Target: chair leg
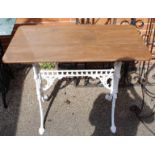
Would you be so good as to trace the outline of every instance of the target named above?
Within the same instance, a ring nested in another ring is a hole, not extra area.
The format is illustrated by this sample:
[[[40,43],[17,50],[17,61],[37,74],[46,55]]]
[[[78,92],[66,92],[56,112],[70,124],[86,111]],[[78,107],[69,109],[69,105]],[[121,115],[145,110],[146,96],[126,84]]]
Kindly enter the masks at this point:
[[[2,99],[4,107],[5,108],[9,107],[8,106],[6,102],[6,93],[4,92],[2,92]]]
[[[123,85],[126,85],[127,84],[126,81],[128,74],[129,66],[129,62],[125,62],[124,64],[123,73]]]
[[[6,94],[9,88],[9,84],[11,79],[12,78],[14,77],[10,67],[6,64],[3,64],[2,59],[2,58],[4,54],[3,46],[2,45],[0,41],[0,71],[1,79],[0,83],[2,84],[0,84],[2,88],[1,87],[1,91],[2,89],[1,94],[4,108],[7,108],[8,106],[6,102]]]

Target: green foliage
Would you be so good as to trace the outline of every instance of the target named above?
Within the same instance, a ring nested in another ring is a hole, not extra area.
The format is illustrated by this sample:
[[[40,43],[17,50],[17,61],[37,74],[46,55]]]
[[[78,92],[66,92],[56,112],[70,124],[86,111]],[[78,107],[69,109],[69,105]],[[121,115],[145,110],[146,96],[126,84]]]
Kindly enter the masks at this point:
[[[45,69],[48,70],[56,68],[55,67],[55,63],[39,63],[41,69]]]

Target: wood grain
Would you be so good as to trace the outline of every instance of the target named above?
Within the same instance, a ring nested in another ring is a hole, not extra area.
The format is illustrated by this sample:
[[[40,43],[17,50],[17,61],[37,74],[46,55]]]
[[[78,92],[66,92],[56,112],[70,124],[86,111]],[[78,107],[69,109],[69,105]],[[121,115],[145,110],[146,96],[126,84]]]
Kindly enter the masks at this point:
[[[123,60],[121,61],[138,60],[147,60],[151,59],[151,56],[144,44],[142,39],[139,35],[135,27],[127,25],[110,25],[106,26],[100,25],[56,25],[50,26],[41,25],[37,26],[23,26],[19,27],[14,36],[2,60],[6,63],[25,63],[48,62],[95,62],[116,61]]]

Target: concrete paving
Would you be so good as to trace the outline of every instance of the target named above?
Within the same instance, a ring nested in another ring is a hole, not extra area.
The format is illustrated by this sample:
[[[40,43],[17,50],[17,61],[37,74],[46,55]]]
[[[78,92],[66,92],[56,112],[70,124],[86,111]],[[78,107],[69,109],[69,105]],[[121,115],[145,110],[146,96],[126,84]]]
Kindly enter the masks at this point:
[[[43,104],[44,112],[46,116],[46,120],[45,124],[46,128],[44,136],[50,135],[59,136],[78,136],[101,135],[106,135],[104,136],[112,135],[110,131],[110,125],[111,103],[104,99],[107,90],[101,87],[97,87],[83,88],[75,87],[72,83],[68,85],[63,87],[65,84],[65,82],[56,82],[55,87],[51,95],[51,100]],[[33,74],[32,70],[23,69],[19,71],[14,72],[14,78],[11,82],[10,89],[7,95],[7,103],[9,103],[8,109],[4,109],[0,99],[0,135],[19,135],[23,136],[34,135],[38,135],[39,121],[39,111],[38,104],[35,91],[35,84],[33,80]],[[144,118],[142,122],[137,118],[135,114],[129,110],[130,106],[135,105],[140,106],[142,98],[141,88],[138,86],[130,87],[120,88],[116,107],[116,115],[117,135],[154,135],[155,129],[155,120],[154,116],[148,118]],[[155,103],[154,99],[150,99],[147,95],[145,101],[145,108],[142,114],[144,116],[148,115],[153,112],[153,107]],[[155,87],[150,87],[150,89],[155,90]]]

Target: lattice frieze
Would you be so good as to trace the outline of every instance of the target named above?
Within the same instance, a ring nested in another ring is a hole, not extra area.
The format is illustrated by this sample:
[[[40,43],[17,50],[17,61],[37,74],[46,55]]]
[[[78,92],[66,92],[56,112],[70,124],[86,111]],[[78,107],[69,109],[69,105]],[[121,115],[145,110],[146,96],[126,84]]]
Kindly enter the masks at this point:
[[[114,71],[114,69],[106,69],[102,70],[41,70],[40,73],[42,79],[46,81],[46,85],[43,88],[44,91],[48,90],[52,85],[55,80],[57,79],[61,79],[66,77],[70,78],[77,77],[90,77],[94,79],[100,79],[101,82],[106,88],[111,90],[111,86],[108,81],[109,79],[112,80]]]

